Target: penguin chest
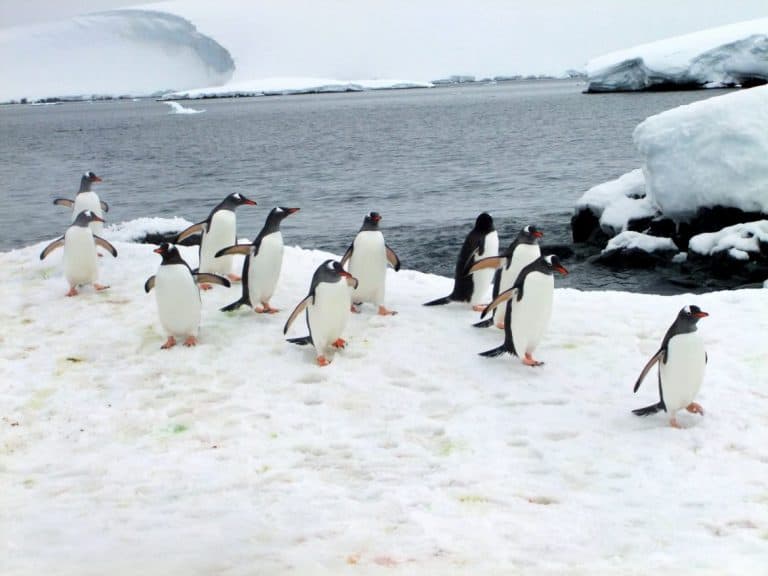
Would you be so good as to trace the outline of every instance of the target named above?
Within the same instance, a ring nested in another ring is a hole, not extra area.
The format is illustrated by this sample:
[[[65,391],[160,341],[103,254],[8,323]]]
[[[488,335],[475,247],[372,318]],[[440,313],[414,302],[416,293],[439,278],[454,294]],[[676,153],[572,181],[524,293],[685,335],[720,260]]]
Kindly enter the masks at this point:
[[[345,281],[330,283],[320,283],[315,289],[314,303],[307,306],[307,319],[310,331],[315,348],[321,353],[337,339],[340,338],[350,316],[351,290]]]
[[[523,298],[518,302],[515,295],[512,299],[511,324],[512,337],[515,349],[519,355],[533,352],[540,342],[550,321],[554,290],[554,279],[552,275],[532,272],[527,274],[523,287]]]
[[[236,243],[236,216],[234,211],[228,210],[218,210],[213,214],[209,227],[203,234],[200,251],[200,263],[199,268],[201,272],[209,272],[226,275],[231,272],[233,256],[229,255],[216,258],[215,254],[220,250]]]
[[[383,304],[387,262],[385,241],[382,233],[377,231],[363,231],[358,233],[353,244],[353,250],[349,263],[349,271],[358,281],[358,287],[354,290],[353,299],[359,302],[372,302],[376,304]]]
[[[90,210],[99,217],[103,217],[103,213],[100,200],[98,196],[95,192],[84,192],[77,194],[74,201],[72,217],[73,221],[79,213],[85,210]],[[102,233],[103,227],[102,223],[94,221],[88,225],[93,233],[98,235]]]
[[[98,276],[96,247],[91,230],[87,227],[73,226],[65,232],[63,263],[65,276],[71,286],[95,282]]]
[[[669,413],[673,413],[693,402],[702,384],[706,363],[706,357],[703,342],[697,332],[675,335],[669,340],[667,349],[666,362],[660,362],[659,366],[663,399]]]
[[[250,301],[255,305],[260,302],[268,302],[274,292],[281,270],[284,249],[282,236],[279,231],[264,237],[261,242],[258,254],[249,256],[251,259],[248,276],[248,285]]]
[[[473,305],[478,304],[483,301],[486,297],[495,272],[493,269],[485,269],[472,274],[473,288],[470,303]],[[475,261],[488,257],[493,257],[498,255],[498,233],[494,231],[485,236],[484,245],[484,250],[482,254],[476,254],[472,260]]]
[[[160,266],[155,279],[155,294],[160,322],[169,335],[178,336],[196,335],[200,321],[201,300],[198,288],[187,266],[180,264]]]
[[[503,292],[511,288],[514,284],[521,270],[540,256],[540,249],[538,245],[524,244],[520,244],[515,248],[509,265],[502,268],[500,280],[499,293]],[[503,307],[499,307],[494,310],[494,319],[499,320],[503,319]]]

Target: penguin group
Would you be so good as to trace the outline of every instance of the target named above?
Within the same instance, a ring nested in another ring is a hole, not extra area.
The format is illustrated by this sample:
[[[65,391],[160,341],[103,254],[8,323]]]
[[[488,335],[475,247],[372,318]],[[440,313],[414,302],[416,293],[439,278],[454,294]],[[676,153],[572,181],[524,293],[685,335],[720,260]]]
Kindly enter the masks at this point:
[[[201,291],[217,285],[228,287],[241,281],[241,297],[220,309],[229,313],[245,305],[256,313],[274,314],[280,311],[271,305],[282,267],[284,247],[280,224],[287,217],[297,213],[300,208],[278,206],[271,209],[262,228],[251,243],[237,243],[236,209],[241,206],[254,206],[258,203],[238,193],[228,194],[204,219],[179,233],[173,243],[164,242],[153,251],[162,258],[157,271],[143,284],[146,294],[154,290],[159,319],[168,337],[161,347],[166,350],[176,345],[178,338],[187,347],[197,345],[201,314]],[[487,359],[507,353],[519,357],[525,366],[538,367],[544,364],[533,356],[545,333],[551,317],[554,297],[554,273],[569,274],[555,254],[542,254],[539,242],[544,233],[535,225],[524,226],[505,251],[499,254],[499,237],[490,214],[482,212],[460,248],[455,267],[453,289],[449,295],[426,302],[425,306],[444,305],[453,302],[468,303],[481,317],[473,326],[480,328],[494,326],[505,331],[502,345],[479,354]],[[341,260],[326,260],[315,269],[307,294],[295,307],[282,327],[284,336],[304,312],[308,335],[286,339],[290,343],[313,346],[317,365],[328,366],[335,352],[346,347],[344,332],[349,318],[365,303],[373,304],[378,315],[391,316],[398,313],[385,305],[387,267],[400,270],[401,260],[386,242],[379,226],[381,215],[374,210],[365,216],[362,225]],[[679,427],[675,414],[682,409],[703,415],[703,408],[694,401],[702,383],[707,360],[703,342],[697,332],[697,321],[709,315],[693,304],[683,308],[663,338],[661,346],[642,369],[634,388],[635,393],[654,365],[658,364],[659,402],[632,412],[643,417],[662,410],[670,413],[670,426]],[[53,204],[72,208],[72,222],[63,236],[50,243],[40,254],[41,261],[57,248],[63,247],[63,271],[70,288],[66,296],[76,296],[80,287],[91,284],[97,292],[109,287],[98,282],[98,247],[117,258],[117,250],[100,235],[108,207],[91,188],[102,179],[89,171],[81,176],[80,188],[74,199],[57,198]],[[199,236],[199,267],[192,270],[175,245],[195,235]],[[244,256],[240,275],[232,271],[234,255]],[[483,304],[490,289],[490,304]]]

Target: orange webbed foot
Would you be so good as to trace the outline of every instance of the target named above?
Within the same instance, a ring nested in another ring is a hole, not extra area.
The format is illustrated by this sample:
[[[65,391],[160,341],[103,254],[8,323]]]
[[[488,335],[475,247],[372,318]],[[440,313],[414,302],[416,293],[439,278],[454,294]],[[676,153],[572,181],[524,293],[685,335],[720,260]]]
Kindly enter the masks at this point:
[[[169,349],[174,346],[175,346],[177,342],[173,336],[169,336],[165,343],[161,346],[161,349]]]
[[[196,337],[192,335],[189,335],[185,340],[183,344],[186,347],[191,347],[196,346],[198,342]]]
[[[322,367],[330,364],[330,360],[326,358],[327,357],[321,355],[316,358],[316,361],[318,365]]]
[[[201,290],[206,291],[210,290],[214,287],[211,284],[207,283],[200,283],[199,286]]]
[[[528,366],[534,367],[541,366],[545,363],[534,359],[530,353],[526,353],[523,359],[523,363]]]
[[[703,407],[699,404],[695,402],[691,402],[685,409],[689,412],[698,414],[703,415],[704,413]]]
[[[392,315],[396,315],[397,311],[390,310],[385,307],[385,306],[382,305],[378,307],[378,314],[383,316]]]
[[[332,346],[336,348],[341,349],[345,348],[347,343],[344,339],[340,338],[339,338],[333,342]]]
[[[78,295],[78,291],[77,291],[76,287],[71,287],[69,291],[66,293],[66,297],[72,297]]]
[[[679,423],[674,416],[670,419],[670,426],[677,429],[681,429],[683,428]]]
[[[98,283],[94,283],[93,285],[96,291],[101,291],[105,290],[109,288],[109,285],[102,285]]]
[[[477,304],[472,306],[472,310],[476,312],[484,312],[487,307],[487,305],[479,304]]]

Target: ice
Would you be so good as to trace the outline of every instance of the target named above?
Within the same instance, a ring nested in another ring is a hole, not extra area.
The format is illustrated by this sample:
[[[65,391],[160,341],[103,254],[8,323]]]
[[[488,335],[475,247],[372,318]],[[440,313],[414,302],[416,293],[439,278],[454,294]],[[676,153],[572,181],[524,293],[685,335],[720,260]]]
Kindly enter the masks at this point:
[[[171,101],[166,101],[165,104],[168,104],[171,108],[170,114],[196,114],[201,113],[206,111],[203,109],[195,109],[188,107],[183,106],[177,102]]]

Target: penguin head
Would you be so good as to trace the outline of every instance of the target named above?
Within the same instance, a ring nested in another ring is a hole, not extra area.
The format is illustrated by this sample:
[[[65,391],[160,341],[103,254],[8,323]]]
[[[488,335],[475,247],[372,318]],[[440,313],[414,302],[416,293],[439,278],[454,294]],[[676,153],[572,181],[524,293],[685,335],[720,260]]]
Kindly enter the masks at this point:
[[[678,315],[678,318],[695,323],[699,320],[708,316],[709,314],[705,312],[695,305],[689,305],[682,308]]]
[[[268,216],[268,220],[278,223],[287,217],[296,212],[300,210],[300,208],[291,208],[279,206],[271,210]]]
[[[493,220],[490,214],[484,212],[477,216],[475,224],[475,230],[479,232],[485,233],[489,233],[495,230]]]
[[[91,185],[94,183],[100,182],[103,180],[91,171],[87,171],[82,175],[81,179],[80,188],[79,192],[87,192],[91,190]]]
[[[227,196],[221,204],[219,208],[233,210],[240,206],[245,205],[256,205],[257,202],[247,198],[239,193],[232,193]]]
[[[543,237],[543,233],[537,226],[533,225],[528,225],[523,228],[519,234],[519,240],[523,242],[530,243],[532,244],[537,242],[539,238]]]
[[[346,280],[347,284],[356,289],[359,281],[343,268],[340,262],[333,260],[326,260],[321,266],[320,270],[322,273],[320,279],[322,281],[333,283],[343,280]]]
[[[378,225],[381,219],[381,215],[377,212],[373,211],[364,217],[364,221],[360,231],[378,230]]]
[[[91,210],[83,210],[78,214],[72,225],[84,227],[88,226],[92,222],[103,222],[105,221]]]
[[[178,263],[183,262],[180,252],[176,246],[167,242],[162,242],[153,252],[162,256],[162,264]]]
[[[568,275],[568,271],[561,263],[559,259],[556,255],[552,254],[543,257],[543,259],[551,273],[552,271],[556,271],[563,275]]]

